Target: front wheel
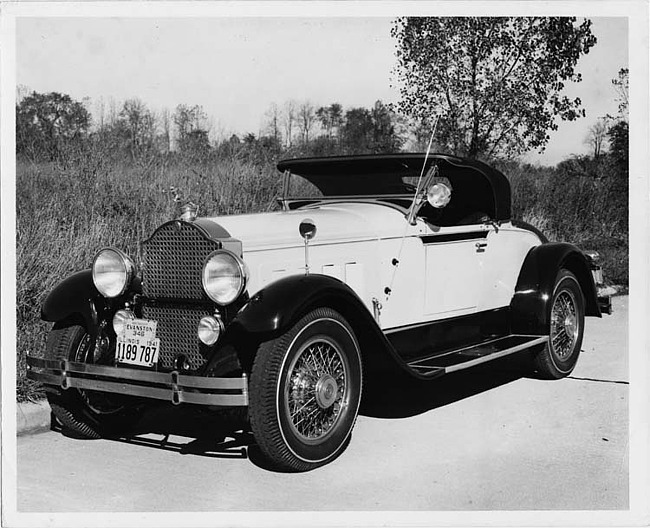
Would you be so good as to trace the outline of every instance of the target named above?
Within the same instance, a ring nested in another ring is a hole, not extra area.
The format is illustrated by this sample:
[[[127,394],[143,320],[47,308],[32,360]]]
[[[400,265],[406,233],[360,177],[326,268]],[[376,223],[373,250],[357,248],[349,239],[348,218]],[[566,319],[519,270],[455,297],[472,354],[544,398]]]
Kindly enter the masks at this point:
[[[324,465],[338,456],[346,446],[357,416],[361,396],[362,378],[362,363],[358,343],[351,328],[341,315],[329,308],[319,308],[307,314],[283,335],[260,346],[251,372],[249,414],[252,431],[263,455],[275,468],[285,471],[306,471]]]
[[[579,356],[583,337],[585,304],[581,288],[575,275],[567,270],[561,270],[557,277],[550,308],[550,332],[548,344],[535,356],[535,364],[536,370],[541,377],[548,379],[559,379],[568,375],[573,371]]]
[[[136,411],[129,397],[73,388],[49,387],[45,390],[47,398],[54,415],[65,429],[82,438],[98,438],[123,433],[136,419]],[[45,355],[47,359],[66,360],[82,363],[95,363],[95,340],[80,321],[70,319],[55,324],[47,338]]]

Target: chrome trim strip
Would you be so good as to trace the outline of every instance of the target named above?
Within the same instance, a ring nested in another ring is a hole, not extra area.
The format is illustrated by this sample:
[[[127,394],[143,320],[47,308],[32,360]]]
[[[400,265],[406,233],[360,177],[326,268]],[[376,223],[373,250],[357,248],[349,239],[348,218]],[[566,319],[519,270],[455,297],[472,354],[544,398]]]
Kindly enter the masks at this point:
[[[491,354],[469,361],[457,365],[453,365],[449,367],[445,367],[445,372],[448,373],[461,370],[472,367],[476,365],[500,358],[501,357],[529,348],[536,345],[545,343],[549,340],[548,336],[543,336],[536,339],[496,353]]]
[[[512,335],[505,336],[501,336],[497,338],[474,344],[470,345],[457,349],[453,349],[435,356],[437,358],[443,357],[454,354],[480,346],[488,345],[514,336]],[[419,359],[409,363],[408,362],[409,366],[416,366],[420,363],[430,361],[432,357],[424,357],[426,358]]]
[[[186,402],[204,405],[227,406],[248,406],[248,394],[247,379],[245,375],[240,378],[212,378],[193,376],[180,374],[176,371],[165,373],[114,367],[44,359],[27,356],[27,377],[46,384],[57,385],[65,389],[74,388],[133,395],[170,401],[175,404]],[[217,393],[211,391],[238,391],[230,394]],[[97,379],[84,376],[97,376],[111,379]]]

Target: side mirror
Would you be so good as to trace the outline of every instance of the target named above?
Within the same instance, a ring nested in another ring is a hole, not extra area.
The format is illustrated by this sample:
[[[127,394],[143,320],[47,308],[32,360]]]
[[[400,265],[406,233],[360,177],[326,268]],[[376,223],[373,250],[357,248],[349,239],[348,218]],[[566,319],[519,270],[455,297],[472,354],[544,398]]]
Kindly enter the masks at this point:
[[[314,238],[316,234],[317,230],[315,223],[310,219],[305,219],[300,223],[299,227],[299,231],[302,238],[308,241]]]
[[[310,270],[309,263],[309,253],[308,249],[309,241],[315,237],[317,230],[316,226],[313,220],[309,219],[304,219],[299,226],[299,231],[301,236],[304,240],[305,248],[305,274],[309,275]]]

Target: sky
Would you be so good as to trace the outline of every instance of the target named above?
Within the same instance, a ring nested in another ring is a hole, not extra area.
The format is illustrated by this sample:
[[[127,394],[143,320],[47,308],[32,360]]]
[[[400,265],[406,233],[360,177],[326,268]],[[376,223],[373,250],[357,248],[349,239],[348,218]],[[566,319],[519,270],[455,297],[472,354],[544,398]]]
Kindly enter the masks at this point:
[[[309,101],[317,107],[337,102],[348,108],[355,106],[371,107],[375,101],[397,102],[400,97],[395,86],[395,42],[390,35],[392,19],[383,17],[261,18],[18,18],[16,26],[16,79],[18,84],[39,92],[59,91],[76,99],[91,98],[91,109],[96,113],[99,100],[120,102],[137,96],[153,110],[174,109],[178,104],[201,105],[210,118],[213,137],[250,132],[257,134],[263,129],[264,115],[273,102],[281,106],[288,100]],[[622,17],[592,18],[592,31],[599,41],[589,53],[581,58],[577,68],[584,80],[567,88],[566,95],[581,98],[588,117],[573,123],[561,123],[558,131],[554,132],[544,154],[528,154],[525,160],[550,166],[573,154],[587,153],[585,141],[589,128],[601,116],[618,112],[612,82],[619,69],[628,65],[627,19]]]

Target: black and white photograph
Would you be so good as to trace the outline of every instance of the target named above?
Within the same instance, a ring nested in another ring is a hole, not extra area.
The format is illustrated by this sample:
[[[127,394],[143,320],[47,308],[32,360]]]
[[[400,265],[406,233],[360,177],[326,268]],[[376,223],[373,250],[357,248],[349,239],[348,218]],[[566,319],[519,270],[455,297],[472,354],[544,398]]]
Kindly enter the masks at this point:
[[[0,6],[2,151],[2,526],[646,526],[650,524],[649,389],[650,216],[648,76],[649,2],[555,2],[5,2]]]

